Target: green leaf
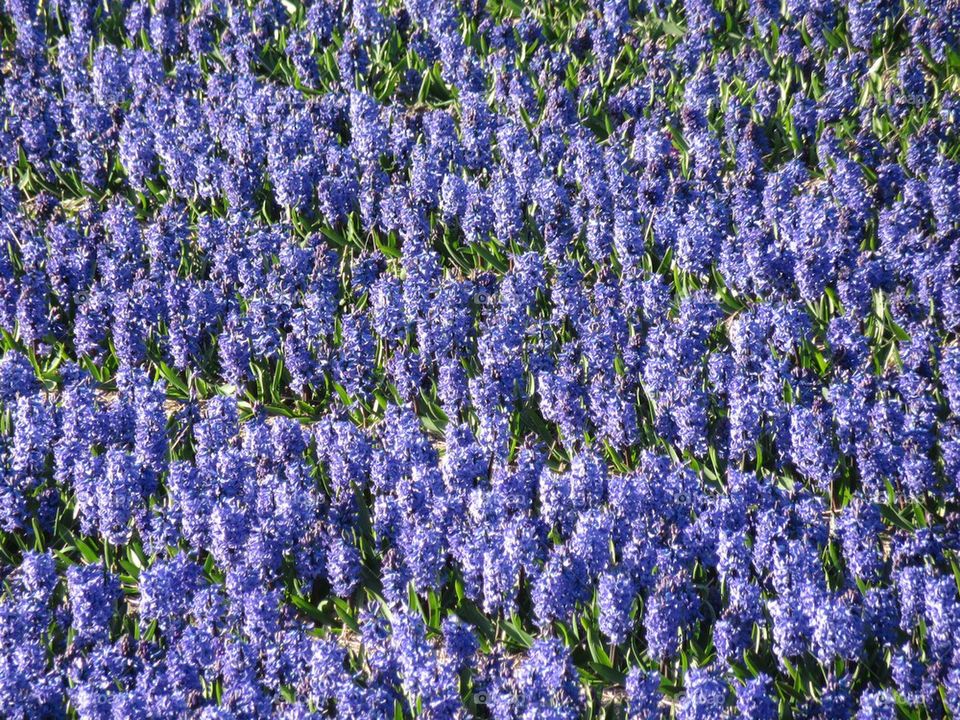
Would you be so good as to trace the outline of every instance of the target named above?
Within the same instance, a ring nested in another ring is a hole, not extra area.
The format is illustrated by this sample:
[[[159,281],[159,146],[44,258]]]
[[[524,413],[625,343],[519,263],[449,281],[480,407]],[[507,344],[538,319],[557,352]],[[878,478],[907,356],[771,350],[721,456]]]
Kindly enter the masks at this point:
[[[74,535],[72,539],[73,544],[77,549],[87,563],[92,564],[100,562],[101,558],[100,553],[91,546],[84,540]]]
[[[360,629],[359,625],[353,615],[349,605],[343,598],[334,597],[333,600],[337,614],[345,624],[355,632],[359,633]]]

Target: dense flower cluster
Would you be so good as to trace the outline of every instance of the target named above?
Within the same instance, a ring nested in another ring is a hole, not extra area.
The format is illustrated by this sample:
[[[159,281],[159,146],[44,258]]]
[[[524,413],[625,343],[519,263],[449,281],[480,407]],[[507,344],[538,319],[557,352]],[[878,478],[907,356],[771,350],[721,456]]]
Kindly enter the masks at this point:
[[[15,718],[389,718],[571,719],[626,711],[628,718],[939,718],[960,715],[960,97],[960,5],[954,0],[612,0],[532,5],[478,0],[3,1],[0,129],[0,716]]]

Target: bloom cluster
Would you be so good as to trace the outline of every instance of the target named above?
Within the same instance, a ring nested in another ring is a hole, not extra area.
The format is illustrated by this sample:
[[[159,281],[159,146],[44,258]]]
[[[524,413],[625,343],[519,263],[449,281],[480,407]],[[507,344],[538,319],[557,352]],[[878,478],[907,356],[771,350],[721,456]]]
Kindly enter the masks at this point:
[[[0,11],[0,581],[0,714],[4,717],[388,718],[681,718],[940,718],[960,712],[960,293],[960,6],[953,0],[612,0],[531,5],[479,0],[165,0],[116,2],[3,0]]]

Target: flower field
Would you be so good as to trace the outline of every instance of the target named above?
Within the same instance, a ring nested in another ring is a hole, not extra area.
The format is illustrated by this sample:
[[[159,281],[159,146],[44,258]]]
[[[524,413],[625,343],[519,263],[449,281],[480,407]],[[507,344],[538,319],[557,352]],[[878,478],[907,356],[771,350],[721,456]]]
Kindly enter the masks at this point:
[[[939,720],[960,715],[960,1],[934,0],[0,0],[0,717],[13,719],[308,718],[559,720],[590,718]]]

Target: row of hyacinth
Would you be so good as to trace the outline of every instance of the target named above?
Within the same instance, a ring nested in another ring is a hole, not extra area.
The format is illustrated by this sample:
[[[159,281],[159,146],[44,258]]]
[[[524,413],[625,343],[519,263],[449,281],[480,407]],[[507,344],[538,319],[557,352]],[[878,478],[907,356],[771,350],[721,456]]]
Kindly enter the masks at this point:
[[[488,718],[504,720],[599,718],[932,720],[960,716],[960,111],[960,3],[956,0],[578,0],[529,4],[508,0],[250,0],[0,0],[0,718]]]

